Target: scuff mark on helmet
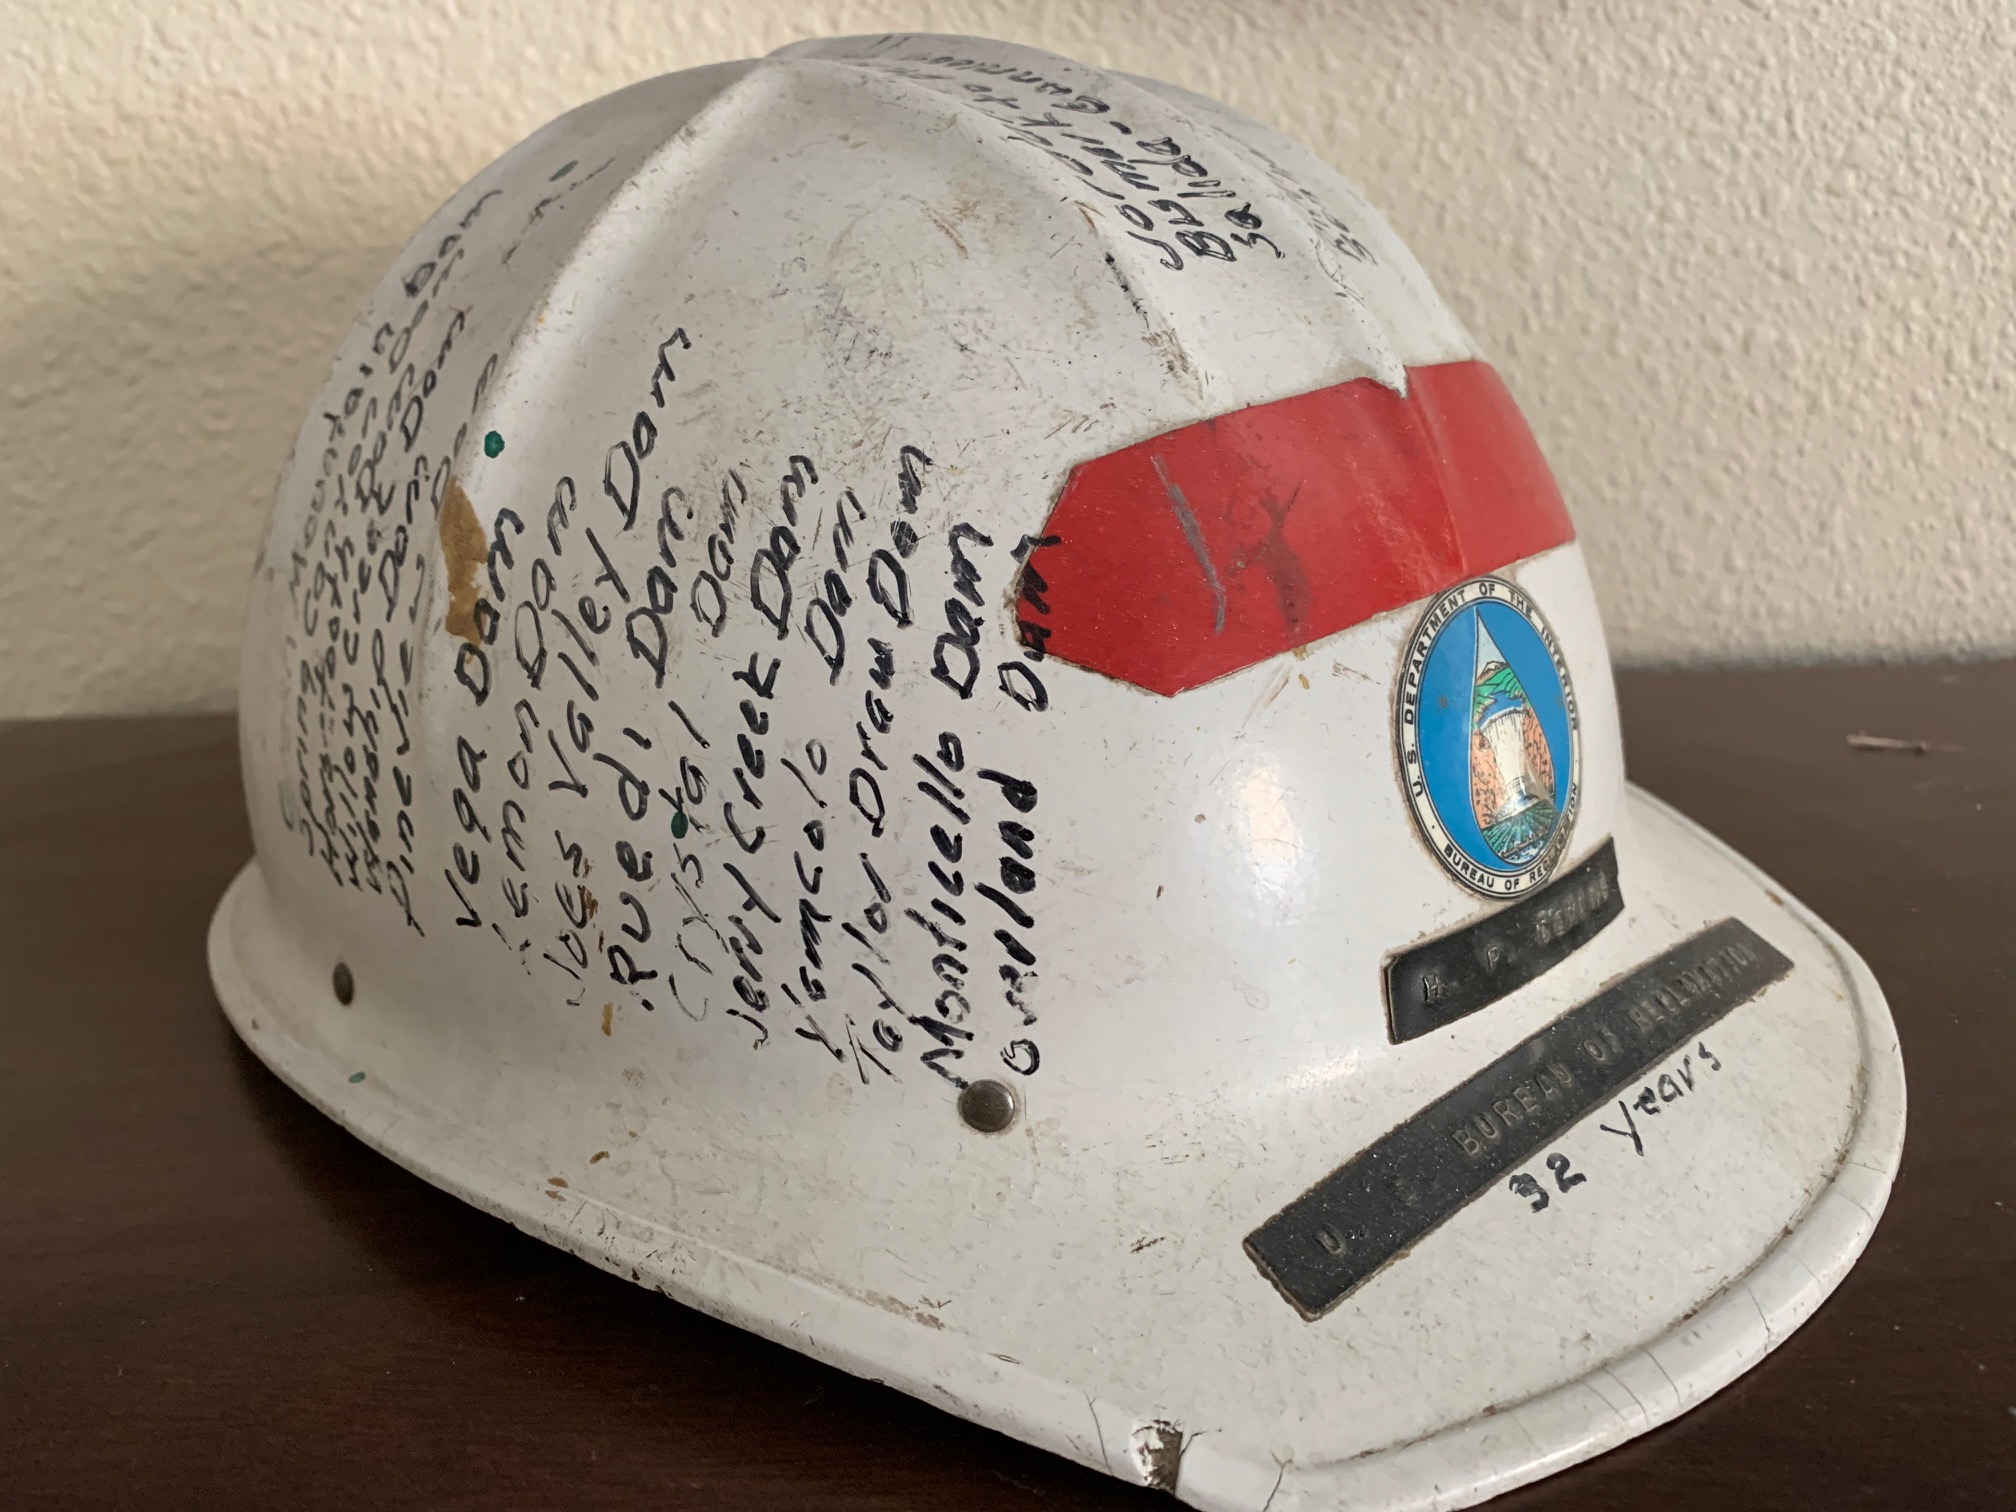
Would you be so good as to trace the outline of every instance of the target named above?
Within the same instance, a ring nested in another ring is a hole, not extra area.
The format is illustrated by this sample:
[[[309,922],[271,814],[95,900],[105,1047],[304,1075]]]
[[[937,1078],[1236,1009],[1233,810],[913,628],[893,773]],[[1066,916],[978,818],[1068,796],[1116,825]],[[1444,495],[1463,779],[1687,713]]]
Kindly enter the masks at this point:
[[[458,480],[450,479],[438,515],[438,530],[449,583],[448,605],[444,621],[445,630],[474,646],[480,644],[481,633],[476,616],[478,570],[488,561],[488,542],[469,498]]]
[[[1155,1419],[1136,1427],[1132,1434],[1132,1453],[1141,1472],[1144,1485],[1151,1489],[1174,1493],[1177,1487],[1184,1436],[1179,1425],[1165,1419]]]

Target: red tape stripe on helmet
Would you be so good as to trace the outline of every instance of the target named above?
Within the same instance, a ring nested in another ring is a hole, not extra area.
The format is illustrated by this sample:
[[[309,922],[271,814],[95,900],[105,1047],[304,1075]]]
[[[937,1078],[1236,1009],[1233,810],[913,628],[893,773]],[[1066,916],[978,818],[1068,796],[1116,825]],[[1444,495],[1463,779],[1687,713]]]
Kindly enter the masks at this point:
[[[1369,377],[1242,410],[1166,433],[1074,467],[1029,562],[1021,606],[1025,641],[1041,641],[1045,654],[1166,695],[1202,684],[1572,539],[1574,531],[1556,484],[1510,394],[1489,364],[1469,361],[1409,369],[1405,398]]]

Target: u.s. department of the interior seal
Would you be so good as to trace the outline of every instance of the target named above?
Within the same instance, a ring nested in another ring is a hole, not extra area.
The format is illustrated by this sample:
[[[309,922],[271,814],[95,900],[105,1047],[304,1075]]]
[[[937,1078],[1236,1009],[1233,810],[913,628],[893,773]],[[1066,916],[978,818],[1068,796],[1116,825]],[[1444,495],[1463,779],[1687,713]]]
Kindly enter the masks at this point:
[[[1579,806],[1579,723],[1570,677],[1554,634],[1530,596],[1503,578],[1482,577],[1451,587],[1432,600],[1408,643],[1399,683],[1397,738],[1403,786],[1428,845],[1452,876],[1478,893],[1508,898],[1532,890],[1551,877],[1567,847]]]

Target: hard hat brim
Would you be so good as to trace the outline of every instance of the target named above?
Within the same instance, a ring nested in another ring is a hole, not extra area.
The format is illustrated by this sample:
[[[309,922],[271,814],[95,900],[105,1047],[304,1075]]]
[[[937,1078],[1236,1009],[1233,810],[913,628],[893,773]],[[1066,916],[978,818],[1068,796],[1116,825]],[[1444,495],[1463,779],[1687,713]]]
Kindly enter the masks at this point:
[[[1789,1175],[1807,1194],[1802,1207],[1704,1299],[1650,1287],[1631,1318],[1604,1317],[1595,1332],[1640,1342],[1593,1360],[1564,1343],[1557,1380],[1484,1411],[1448,1415],[1452,1396],[1429,1379],[1411,1384],[1413,1431],[1369,1451],[1344,1439],[1328,1452],[1322,1399],[1272,1437],[1260,1426],[1211,1433],[1208,1413],[1184,1416],[1184,1397],[1208,1371],[1252,1371],[1253,1356],[1196,1359],[1194,1380],[1170,1380],[1160,1403],[1131,1411],[1095,1381],[1058,1378],[1021,1359],[1011,1320],[979,1337],[868,1293],[852,1292],[706,1242],[665,1223],[574,1189],[555,1201],[545,1173],[501,1160],[496,1140],[433,1114],[384,1080],[365,1076],[319,1033],[327,982],[308,983],[273,942],[282,937],[256,860],[237,876],[213,916],[208,955],[219,1000],[238,1035],[283,1081],[366,1143],[444,1190],[604,1269],[858,1375],[874,1377],[942,1408],[1203,1508],[1444,1508],[1470,1505],[1600,1453],[1680,1415],[1757,1363],[1817,1309],[1859,1256],[1880,1217],[1901,1156],[1906,1107],[1902,1059],[1885,998],[1867,967],[1836,933],[1734,851],[1650,795],[1631,788],[1628,805],[1639,885],[1633,907],[1687,918],[1690,903],[1660,890],[1770,902],[1746,916],[1797,968],[1743,1005],[1757,1023],[1702,1039],[1726,1047],[1746,1033],[1758,1045],[1805,1032],[1790,1004],[1847,1010],[1861,1047],[1859,1069],[1831,1087],[1844,1136],[1827,1158]],[[1732,1206],[1744,1202],[1743,1153],[1711,1144],[1709,1120],[1670,1106],[1642,1120],[1675,1149],[1695,1140]],[[1351,1318],[1405,1302],[1373,1281],[1313,1324],[1348,1346]],[[1609,1122],[1620,1152],[1652,1135],[1634,1122],[1629,1097],[1586,1115],[1577,1129]],[[1501,1347],[1481,1328],[1473,1338],[1423,1348],[1496,1369]],[[1714,1227],[1718,1201],[1702,1168],[1689,1165],[1688,1221]],[[1511,1192],[1473,1202],[1506,1235],[1527,1218]],[[1573,1212],[1579,1194],[1567,1187],[1550,1199],[1558,1215]],[[1393,1267],[1436,1263],[1426,1244]],[[1458,1253],[1474,1253],[1475,1235],[1448,1240]],[[1540,1191],[1553,1189],[1536,1157]],[[1161,1302],[1180,1318],[1181,1298]]]

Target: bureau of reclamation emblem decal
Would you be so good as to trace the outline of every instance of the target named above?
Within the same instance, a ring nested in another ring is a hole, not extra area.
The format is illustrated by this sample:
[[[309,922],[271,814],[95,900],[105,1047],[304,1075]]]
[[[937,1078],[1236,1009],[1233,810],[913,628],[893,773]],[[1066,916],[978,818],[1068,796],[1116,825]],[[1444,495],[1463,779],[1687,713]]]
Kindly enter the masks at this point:
[[[1484,576],[1449,589],[1432,601],[1410,640],[1401,677],[1397,719],[1401,774],[1414,815],[1430,847],[1453,876],[1477,892],[1504,898],[1529,891],[1549,879],[1565,852],[1579,806],[1579,726],[1572,686],[1555,636],[1531,598],[1508,581]]]

